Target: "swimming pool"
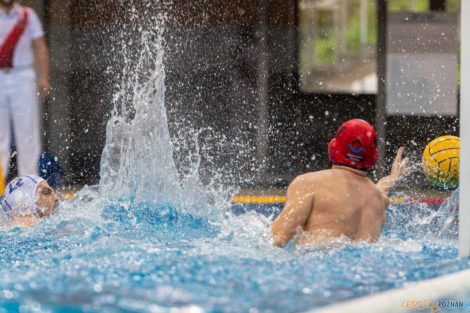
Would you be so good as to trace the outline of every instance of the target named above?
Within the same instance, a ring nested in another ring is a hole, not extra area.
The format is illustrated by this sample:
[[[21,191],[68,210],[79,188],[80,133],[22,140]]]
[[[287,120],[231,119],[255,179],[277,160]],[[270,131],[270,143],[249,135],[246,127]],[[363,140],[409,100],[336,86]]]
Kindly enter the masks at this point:
[[[340,240],[330,247],[305,251],[277,248],[271,245],[270,224],[280,209],[280,205],[248,206],[228,204],[234,192],[211,183],[202,186],[198,174],[199,153],[189,156],[192,161],[182,176],[175,166],[165,107],[165,75],[161,37],[162,27],[147,28],[143,23],[136,23],[142,36],[137,61],[126,55],[133,48],[124,44],[115,49],[123,52],[123,69],[114,99],[114,110],[107,126],[106,146],[103,152],[99,186],[83,188],[72,200],[62,203],[58,214],[29,229],[0,229],[0,312],[298,312],[401,286],[408,283],[454,272],[470,267],[469,259],[458,259],[454,225],[450,222],[442,236],[437,236],[448,219],[435,211],[437,207],[421,203],[396,203],[389,207],[384,232],[376,244],[348,243]]]
[[[389,209],[385,231],[376,244],[347,244],[340,242],[329,248],[321,248],[307,252],[276,248],[271,245],[268,226],[280,206],[247,206],[224,210],[219,216],[196,215],[180,209],[141,203],[136,205],[129,201],[104,202],[97,188],[85,188],[71,201],[63,205],[59,214],[31,229],[1,230],[0,259],[0,307],[6,311],[71,312],[163,312],[171,310],[197,312],[297,312],[401,286],[406,283],[434,277],[470,267],[469,259],[457,259],[457,244],[455,239],[438,238],[431,234],[438,226],[435,209],[423,204],[394,204]]]

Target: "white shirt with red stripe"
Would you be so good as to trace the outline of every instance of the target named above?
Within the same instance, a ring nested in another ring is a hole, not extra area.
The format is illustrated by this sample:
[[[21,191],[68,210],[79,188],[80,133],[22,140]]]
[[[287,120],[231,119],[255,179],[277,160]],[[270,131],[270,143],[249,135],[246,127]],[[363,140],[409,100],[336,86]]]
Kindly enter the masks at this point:
[[[13,68],[26,68],[32,66],[34,63],[34,56],[32,48],[32,41],[44,36],[44,32],[40,20],[32,8],[26,8],[28,11],[28,18],[27,27],[18,42],[13,57]],[[0,10],[0,47],[4,43],[7,37],[13,28],[18,22],[21,17],[21,7],[19,4],[15,4],[13,9],[8,14]]]

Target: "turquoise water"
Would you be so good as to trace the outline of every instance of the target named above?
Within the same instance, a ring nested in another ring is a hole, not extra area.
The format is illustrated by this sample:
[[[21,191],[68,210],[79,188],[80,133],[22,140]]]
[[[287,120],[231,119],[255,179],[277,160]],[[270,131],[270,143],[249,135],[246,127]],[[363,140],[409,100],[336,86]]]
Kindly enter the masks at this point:
[[[85,187],[73,201],[61,204],[60,213],[35,227],[23,230],[17,228],[0,232],[0,307],[9,312],[167,312],[171,310],[179,312],[298,312],[401,286],[407,282],[425,279],[457,271],[470,266],[469,259],[457,259],[457,243],[455,239],[438,238],[430,233],[438,228],[436,209],[425,205],[391,205],[385,229],[378,242],[374,244],[338,242],[331,247],[307,251],[274,248],[270,243],[269,224],[280,207],[275,206],[232,208],[217,217],[195,215],[179,209],[142,203],[135,205],[130,201],[103,202],[98,190]]]

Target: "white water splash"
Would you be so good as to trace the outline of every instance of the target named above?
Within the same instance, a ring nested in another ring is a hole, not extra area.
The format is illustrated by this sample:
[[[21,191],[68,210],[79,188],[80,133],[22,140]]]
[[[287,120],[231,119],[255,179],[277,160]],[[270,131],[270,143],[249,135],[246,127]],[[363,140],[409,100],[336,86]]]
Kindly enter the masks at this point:
[[[114,108],[107,126],[106,144],[102,154],[100,176],[100,191],[106,199],[129,199],[136,204],[143,202],[175,207],[183,207],[191,203],[205,202],[205,195],[196,177],[187,177],[183,182],[185,192],[180,184],[173,156],[173,149],[169,132],[165,103],[165,79],[163,33],[164,29],[164,17],[149,17],[136,29],[130,29],[131,37],[134,41],[136,36],[140,36],[135,42],[123,43],[119,53],[125,61],[120,84],[114,98]],[[140,49],[137,55],[137,62],[133,61],[136,49]],[[134,15],[133,19],[139,20],[141,18]]]

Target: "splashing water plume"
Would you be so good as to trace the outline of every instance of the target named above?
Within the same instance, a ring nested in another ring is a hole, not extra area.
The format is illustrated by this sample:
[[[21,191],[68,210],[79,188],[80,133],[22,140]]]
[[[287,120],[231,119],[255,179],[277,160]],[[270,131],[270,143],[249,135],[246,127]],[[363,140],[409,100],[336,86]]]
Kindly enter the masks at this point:
[[[117,199],[132,198],[135,203],[152,200],[161,205],[177,206],[182,204],[182,193],[178,182],[176,169],[173,159],[165,107],[165,95],[162,35],[163,31],[162,21],[158,21],[158,29],[151,29],[141,28],[141,40],[142,46],[137,64],[127,63],[123,70],[124,76],[120,89],[114,99],[114,110],[107,126],[106,146],[102,156],[100,189],[106,197]],[[133,47],[125,46],[124,54]]]
[[[165,105],[164,31],[165,15],[161,14],[139,16],[136,10],[131,10],[131,25],[121,31],[116,51],[122,62],[113,62],[125,64],[122,70],[111,68],[110,72],[119,72],[119,79],[113,101],[114,108],[106,130],[106,144],[102,154],[100,176],[100,190],[106,199],[128,199],[135,204],[147,202],[152,204],[189,210],[194,214],[200,214],[201,207],[205,206],[204,215],[208,215],[207,207],[208,201],[218,207],[227,207],[232,195],[226,192],[232,188],[224,188],[216,184],[216,174],[209,182],[209,189],[201,184],[198,173],[200,160],[199,146],[196,140],[196,153],[188,157],[193,161],[183,171],[185,175],[179,177],[174,158],[174,151],[168,127],[168,120]],[[196,132],[189,128],[185,136],[190,137],[205,131],[201,130]],[[210,210],[214,214],[220,213],[220,210]]]
[[[440,238],[435,235],[442,225],[434,222],[437,211],[425,205],[395,204],[388,209],[385,231],[376,244],[354,243],[339,238],[333,246],[316,248],[310,250],[280,249],[272,246],[269,226],[278,207],[263,207],[264,215],[244,207],[237,213],[227,209],[225,190],[210,184],[203,188],[198,175],[200,149],[197,144],[189,168],[180,171],[175,164],[165,105],[164,30],[164,15],[139,14],[130,7],[130,21],[114,38],[117,69],[110,69],[117,79],[113,113],[107,125],[106,147],[102,153],[100,186],[85,187],[71,200],[61,204],[59,213],[29,229],[4,229],[0,230],[0,294],[0,311],[79,312],[250,312],[297,312],[392,288],[400,287],[409,282],[433,277],[470,267],[470,260],[456,260],[457,252],[455,239]],[[212,136],[208,129],[194,129],[188,136]],[[148,7],[153,2],[143,1]]]

